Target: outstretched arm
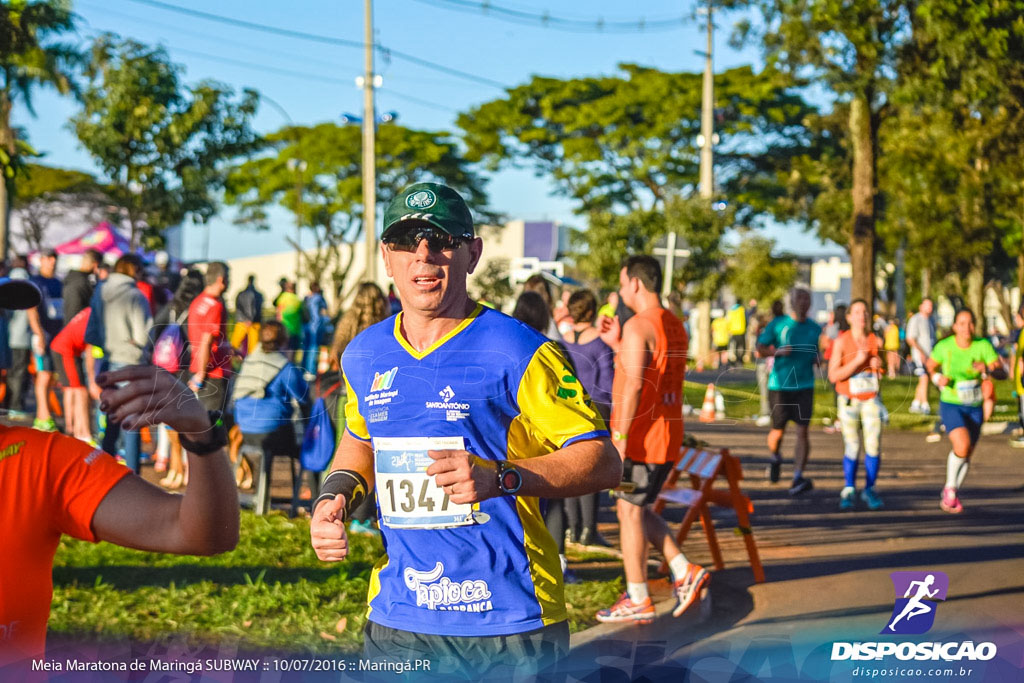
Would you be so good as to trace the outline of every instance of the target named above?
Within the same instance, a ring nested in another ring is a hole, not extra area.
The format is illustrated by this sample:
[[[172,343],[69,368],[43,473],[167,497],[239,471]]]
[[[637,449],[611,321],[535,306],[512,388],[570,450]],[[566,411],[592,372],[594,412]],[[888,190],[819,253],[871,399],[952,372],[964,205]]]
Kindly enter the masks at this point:
[[[239,507],[236,487],[224,448],[207,455],[189,454],[190,476],[184,495],[171,494],[135,476],[124,477],[105,496],[93,516],[93,530],[99,538],[122,546],[144,550],[182,554],[209,555],[231,550],[237,545],[239,530]],[[113,420],[128,429],[136,430],[144,426],[164,423],[190,440],[199,443],[208,439],[211,427],[207,413],[191,390],[166,371],[150,366],[133,366],[121,370],[104,373],[97,380],[102,388],[101,406]]]

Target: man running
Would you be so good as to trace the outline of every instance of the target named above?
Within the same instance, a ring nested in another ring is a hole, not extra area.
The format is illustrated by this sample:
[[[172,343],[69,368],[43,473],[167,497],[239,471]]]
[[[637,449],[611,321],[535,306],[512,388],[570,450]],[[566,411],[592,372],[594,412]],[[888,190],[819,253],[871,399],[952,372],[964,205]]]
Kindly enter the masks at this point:
[[[953,335],[936,343],[926,364],[926,370],[932,381],[940,390],[940,416],[952,447],[947,458],[947,476],[940,503],[941,510],[954,514],[962,512],[963,508],[958,496],[970,466],[970,460],[981,433],[981,427],[984,421],[982,382],[989,378],[1006,379],[1007,373],[989,339],[975,338],[975,318],[972,310],[965,308],[957,313],[953,326]]]
[[[183,496],[169,494],[139,478],[100,449],[68,436],[0,424],[0,517],[4,522],[4,561],[0,563],[0,667],[10,680],[24,680],[18,671],[44,655],[47,622],[52,594],[52,563],[62,534],[93,542],[103,540],[132,548],[167,553],[207,555],[228,551],[237,544],[239,521],[237,493],[223,447],[223,429],[212,429],[210,417],[191,393],[171,375],[152,367],[135,366],[100,375],[103,406],[113,418],[131,429],[166,422],[181,432],[193,466],[193,477]],[[37,305],[41,294],[31,283],[0,278],[0,306],[19,310]]]
[[[928,399],[928,373],[926,369],[926,364],[935,344],[936,336],[935,322],[932,317],[933,303],[931,299],[925,298],[921,303],[917,312],[909,318],[906,329],[905,338],[911,349],[912,367],[913,373],[919,378],[914,397],[908,412],[929,415],[931,411]]]
[[[677,603],[672,616],[679,616],[692,605],[710,577],[702,567],[689,562],[676,543],[665,521],[651,508],[680,454],[683,436],[682,394],[688,346],[687,336],[680,320],[660,304],[662,274],[660,264],[651,256],[631,256],[626,259],[620,273],[620,300],[635,313],[622,327],[621,341],[614,325],[601,336],[616,352],[611,423],[613,442],[623,462],[623,482],[633,485],[630,491],[613,491],[621,532],[621,543],[627,590],[614,605],[597,613],[598,620],[604,622],[651,623],[656,612],[648,593],[647,566],[648,541],[663,554],[672,572]]]
[[[568,651],[568,630],[563,584],[555,542],[544,526],[538,499],[577,496],[617,486],[622,466],[603,423],[558,346],[524,324],[470,299],[465,282],[480,260],[483,247],[466,204],[454,189],[436,183],[417,183],[400,192],[385,211],[381,250],[387,274],[393,278],[404,308],[401,313],[366,329],[347,346],[341,359],[347,393],[346,428],[311,519],[311,543],[322,561],[341,561],[348,553],[345,518],[374,489],[386,555],[377,562],[370,580],[368,621],[364,631],[364,656],[379,661],[434,660],[430,673],[469,679],[530,676],[548,668]]]
[[[795,449],[793,479],[789,491],[790,496],[797,496],[813,489],[812,480],[804,476],[810,448],[808,430],[813,411],[814,397],[815,367],[818,362],[818,346],[822,331],[819,325],[807,317],[811,302],[810,292],[803,288],[795,288],[791,295],[792,316],[781,316],[770,321],[758,339],[758,351],[762,356],[774,358],[768,384],[772,426],[766,441],[772,457],[768,470],[769,481],[776,483],[780,477],[782,458],[780,450],[787,422],[792,421],[796,424],[797,441]]]

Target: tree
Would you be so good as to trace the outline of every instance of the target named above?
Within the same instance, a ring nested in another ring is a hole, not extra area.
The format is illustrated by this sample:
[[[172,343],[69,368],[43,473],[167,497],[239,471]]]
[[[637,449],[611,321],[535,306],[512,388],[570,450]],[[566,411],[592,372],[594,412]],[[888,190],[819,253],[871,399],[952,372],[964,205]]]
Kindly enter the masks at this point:
[[[784,298],[797,278],[797,268],[793,260],[774,257],[775,240],[757,235],[748,235],[733,249],[730,257],[731,265],[727,277],[730,287],[742,303],[753,298],[762,303]]]
[[[515,296],[515,290],[510,281],[509,264],[508,259],[491,259],[484,268],[472,277],[472,290],[476,299],[492,304],[500,310],[510,300]]]
[[[850,191],[851,212],[846,242],[852,264],[852,296],[874,302],[876,222],[879,193],[876,165],[878,158],[878,132],[882,120],[891,113],[889,98],[902,49],[910,33],[907,4],[899,0],[750,0],[750,5],[760,10],[763,20],[761,29],[756,32],[761,40],[768,65],[827,85],[846,113],[845,137],[850,158]],[[740,27],[740,35],[755,35],[748,21]]]
[[[22,162],[22,157],[35,155],[12,121],[12,111],[15,104],[21,101],[34,116],[32,97],[34,89],[41,86],[52,87],[63,95],[72,92],[75,86],[70,75],[82,56],[71,44],[62,42],[62,38],[74,30],[74,20],[69,0],[52,0],[33,2],[26,0],[10,0],[0,4],[0,174],[0,261],[6,258],[8,247],[9,185]]]
[[[54,220],[66,215],[69,211],[86,210],[90,220],[105,215],[109,200],[105,188],[98,184],[92,175],[78,171],[35,164],[24,164],[15,179],[12,208],[18,215],[22,230],[21,237],[32,251],[43,248],[48,227]]]
[[[319,281],[329,273],[336,294],[340,294],[354,255],[353,243],[362,230],[362,134],[359,126],[323,123],[312,127],[294,126],[284,128],[266,137],[266,152],[233,168],[227,178],[225,201],[239,208],[238,222],[262,229],[269,229],[267,207],[276,204],[293,213],[302,229],[313,236],[315,247],[311,256],[306,256],[305,267],[311,279]],[[487,211],[483,180],[470,169],[455,143],[447,133],[413,130],[392,122],[378,126],[376,141],[377,200],[385,205],[406,186],[415,182],[432,180],[442,182],[458,190],[482,220],[493,219],[493,214]]]
[[[96,40],[86,74],[89,82],[82,95],[83,109],[70,123],[85,149],[93,156],[108,181],[114,200],[125,212],[134,248],[144,237],[151,246],[160,243],[162,230],[188,219],[201,223],[215,215],[219,208],[217,194],[222,187],[229,162],[253,150],[258,138],[250,125],[258,104],[258,93],[247,89],[236,99],[231,88],[208,80],[188,87],[180,82],[181,67],[171,63],[165,50],[107,35]]]
[[[1017,269],[1024,270],[1020,230],[1024,220],[1024,186],[1019,182],[1024,173],[1024,2],[993,3],[977,0],[926,0],[915,4],[912,18],[914,39],[901,62],[900,81],[895,97],[898,115],[884,134],[893,150],[883,168],[891,188],[890,213],[895,220],[888,230],[908,243],[910,253],[924,261],[925,272],[948,272],[946,284],[952,294],[963,295],[975,312],[981,313],[985,287],[993,287],[1005,302],[1003,316],[1008,318],[1009,305],[1003,285],[1011,281],[1012,256],[1018,258]]]
[[[508,166],[528,167],[553,179],[557,193],[572,199],[581,216],[610,211],[617,213],[663,209],[669,197],[696,194],[700,150],[695,139],[700,131],[701,73],[670,73],[630,64],[621,64],[622,75],[566,79],[535,77],[528,83],[508,90],[506,97],[488,102],[458,116],[471,161],[482,160],[492,169]],[[732,200],[739,200],[741,212],[766,191],[777,193],[775,165],[805,144],[803,119],[814,110],[790,89],[794,82],[776,70],[755,73],[750,67],[738,67],[715,76],[716,130],[721,140],[716,149],[716,172],[719,184]]]

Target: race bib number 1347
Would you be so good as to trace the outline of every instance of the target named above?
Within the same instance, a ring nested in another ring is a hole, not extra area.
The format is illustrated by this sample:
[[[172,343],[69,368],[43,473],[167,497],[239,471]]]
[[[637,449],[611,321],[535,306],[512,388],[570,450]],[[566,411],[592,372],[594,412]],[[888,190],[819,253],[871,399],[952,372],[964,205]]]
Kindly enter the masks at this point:
[[[382,524],[394,528],[417,529],[439,529],[474,524],[473,504],[454,504],[441,487],[437,486],[433,477],[426,474],[426,469],[434,462],[427,454],[428,450],[465,449],[463,437],[382,437],[374,439],[376,489]]]

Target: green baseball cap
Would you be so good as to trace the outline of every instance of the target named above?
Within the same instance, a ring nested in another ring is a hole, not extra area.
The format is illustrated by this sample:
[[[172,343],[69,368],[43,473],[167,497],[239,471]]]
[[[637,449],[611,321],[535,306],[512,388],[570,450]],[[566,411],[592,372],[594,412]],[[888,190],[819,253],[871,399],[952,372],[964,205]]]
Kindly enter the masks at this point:
[[[443,184],[428,182],[421,182],[408,186],[391,201],[384,213],[382,240],[386,240],[391,232],[405,221],[424,222],[434,226],[453,236],[471,239],[475,234],[472,216],[463,198],[453,189]]]

